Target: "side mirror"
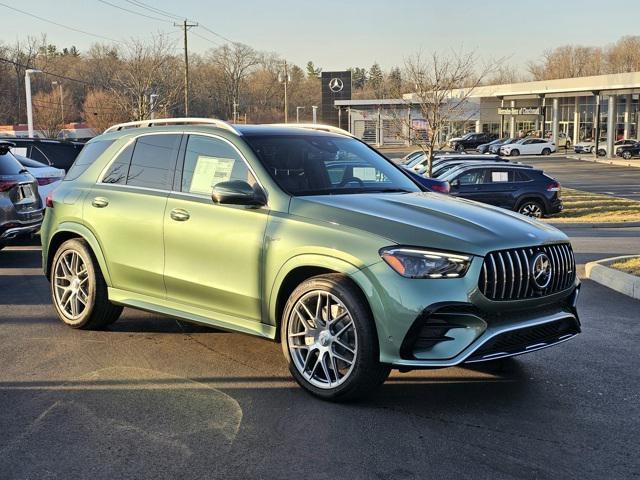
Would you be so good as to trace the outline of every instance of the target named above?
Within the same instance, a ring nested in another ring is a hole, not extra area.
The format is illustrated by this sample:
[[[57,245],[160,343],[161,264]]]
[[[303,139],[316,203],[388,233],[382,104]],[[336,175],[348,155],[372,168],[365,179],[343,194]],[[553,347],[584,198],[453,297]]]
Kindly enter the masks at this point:
[[[451,190],[458,189],[460,186],[460,180],[458,179],[456,179],[450,182],[450,188]]]
[[[217,183],[214,187],[212,193],[212,199],[214,203],[221,204],[249,205],[258,206],[265,205],[267,200],[264,191],[259,187],[255,188],[245,181],[238,180]]]

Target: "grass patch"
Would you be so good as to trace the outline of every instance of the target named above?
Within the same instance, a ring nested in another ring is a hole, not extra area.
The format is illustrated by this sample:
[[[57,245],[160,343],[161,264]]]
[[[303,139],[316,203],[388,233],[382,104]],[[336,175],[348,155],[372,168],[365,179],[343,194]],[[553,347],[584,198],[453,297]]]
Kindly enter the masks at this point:
[[[562,193],[564,207],[564,211],[547,219],[552,223],[581,222],[587,223],[626,222],[631,222],[640,221],[640,202],[613,196],[582,191],[567,188],[563,188]]]
[[[618,261],[610,265],[610,267],[633,275],[640,276],[640,257],[635,257],[627,259]]]

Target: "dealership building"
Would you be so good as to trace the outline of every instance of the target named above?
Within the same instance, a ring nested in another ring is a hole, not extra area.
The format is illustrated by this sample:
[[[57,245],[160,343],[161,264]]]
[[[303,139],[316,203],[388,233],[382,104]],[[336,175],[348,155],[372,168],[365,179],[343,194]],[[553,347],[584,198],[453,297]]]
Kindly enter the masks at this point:
[[[470,93],[462,90],[452,92],[452,99],[468,96],[463,109],[455,109],[456,117],[452,117],[441,133],[443,142],[448,138],[470,132],[488,132],[504,137],[516,137],[542,131],[556,139],[566,137],[572,143],[600,138],[599,142],[607,145],[607,151],[612,153],[614,141],[624,138],[637,139],[640,128],[639,95],[640,91],[640,72],[475,87]],[[411,136],[407,130],[411,128],[423,131],[429,127],[421,115],[416,94],[409,93],[395,99],[369,99],[365,100],[337,99],[333,101],[340,126],[365,141],[379,145],[407,144]]]

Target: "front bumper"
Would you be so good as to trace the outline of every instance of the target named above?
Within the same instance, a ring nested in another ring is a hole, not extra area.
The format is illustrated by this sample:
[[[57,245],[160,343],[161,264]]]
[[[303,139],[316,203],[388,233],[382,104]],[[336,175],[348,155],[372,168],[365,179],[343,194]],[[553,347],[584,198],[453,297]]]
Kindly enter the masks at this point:
[[[483,259],[477,257],[464,278],[420,280],[401,278],[385,264],[376,264],[354,274],[353,278],[362,288],[369,300],[378,333],[381,362],[400,369],[438,368],[523,354],[565,342],[580,332],[580,323],[576,309],[579,287],[578,279],[565,290],[549,295],[533,299],[506,301],[491,301],[478,290],[478,280]]]

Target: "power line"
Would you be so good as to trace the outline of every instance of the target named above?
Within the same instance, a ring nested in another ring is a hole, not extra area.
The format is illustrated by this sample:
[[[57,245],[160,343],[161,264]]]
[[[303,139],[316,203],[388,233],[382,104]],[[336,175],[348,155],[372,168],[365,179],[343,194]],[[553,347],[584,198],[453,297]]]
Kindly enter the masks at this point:
[[[125,0],[129,3],[138,7],[157,14],[163,15],[174,20],[183,20],[184,18],[183,16],[177,15],[167,11],[149,5],[137,0]]]
[[[129,9],[128,8],[117,5],[106,0],[98,0],[99,2],[124,11],[150,19],[164,22],[168,22],[168,20],[164,18],[157,17],[149,15]]]
[[[58,78],[70,81],[81,83],[86,85],[97,86],[101,87],[106,88],[106,86],[83,80],[66,76],[43,70],[41,70],[42,73]],[[0,57],[0,62],[8,63],[17,66],[21,67],[25,69],[33,68],[33,66],[25,65],[12,60]]]
[[[206,31],[230,43],[235,43],[234,41],[210,29],[204,25],[201,25],[201,29],[202,28]]]
[[[215,45],[219,46],[223,45],[222,44],[218,42],[201,35],[195,32],[191,32],[191,34],[201,39],[209,42]]]
[[[37,19],[41,21],[49,23],[75,32],[113,42],[118,43],[123,43],[120,41],[112,38],[89,32],[65,25],[31,13],[19,9],[0,2],[0,6],[4,6],[6,8]]]

